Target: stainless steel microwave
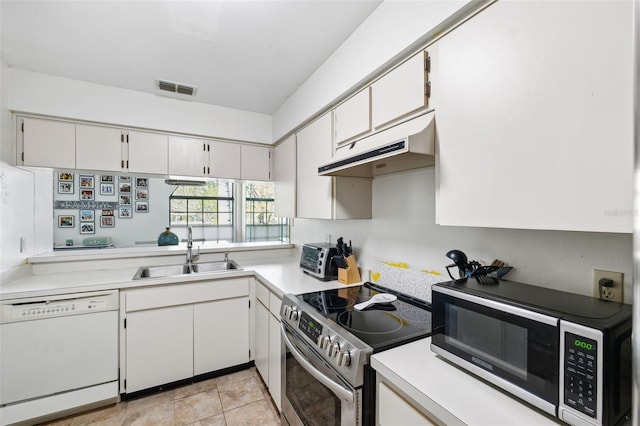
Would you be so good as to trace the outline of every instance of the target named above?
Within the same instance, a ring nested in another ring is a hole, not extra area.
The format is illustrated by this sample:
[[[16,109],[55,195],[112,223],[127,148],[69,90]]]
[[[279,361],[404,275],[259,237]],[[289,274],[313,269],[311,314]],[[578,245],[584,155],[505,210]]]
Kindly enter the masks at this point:
[[[631,348],[632,306],[505,280],[496,280],[491,283],[484,279],[469,278],[432,285],[432,322],[433,332],[431,350],[447,360],[557,418],[571,425],[590,426],[610,426],[618,424],[630,415],[631,403]]]
[[[325,281],[334,280],[338,279],[338,269],[333,260],[333,256],[337,254],[337,248],[327,243],[304,243],[302,247],[300,262],[300,268],[306,273]]]

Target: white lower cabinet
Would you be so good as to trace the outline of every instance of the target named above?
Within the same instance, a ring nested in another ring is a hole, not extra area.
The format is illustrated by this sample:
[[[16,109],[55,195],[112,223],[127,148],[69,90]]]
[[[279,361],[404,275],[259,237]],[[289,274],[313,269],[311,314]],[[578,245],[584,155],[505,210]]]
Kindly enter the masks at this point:
[[[379,382],[378,386],[377,423],[380,426],[413,425],[414,426],[434,426],[437,424],[417,409],[400,394],[383,382]]]
[[[193,306],[189,305],[136,312],[127,315],[126,339],[127,366],[126,389],[129,393],[193,376]]]
[[[282,389],[281,382],[282,345],[280,330],[281,326],[280,319],[270,312],[268,326],[269,324],[269,359],[268,357],[269,373],[268,388],[274,402],[279,410],[281,410],[281,393]]]
[[[249,343],[248,332],[249,328],[248,297],[242,297],[233,299],[209,302],[194,305],[193,319],[194,339],[194,375],[201,374],[248,362],[249,358]]]
[[[255,319],[255,357],[254,362],[259,373],[266,383],[268,383],[269,373],[269,317],[270,315],[268,307],[265,307],[259,299],[256,304]]]
[[[269,390],[271,396],[278,409],[281,410],[281,379],[282,343],[280,335],[280,325],[281,325],[279,313],[281,304],[281,299],[273,293],[272,293],[263,285],[257,282],[256,291],[257,298],[255,318],[256,323],[255,330],[255,363],[258,371]]]
[[[249,320],[250,316],[249,299],[250,278],[234,278],[130,290],[121,292],[121,307],[124,311],[121,344],[121,376],[124,380],[120,392],[129,393],[250,362],[249,348],[250,340]]]

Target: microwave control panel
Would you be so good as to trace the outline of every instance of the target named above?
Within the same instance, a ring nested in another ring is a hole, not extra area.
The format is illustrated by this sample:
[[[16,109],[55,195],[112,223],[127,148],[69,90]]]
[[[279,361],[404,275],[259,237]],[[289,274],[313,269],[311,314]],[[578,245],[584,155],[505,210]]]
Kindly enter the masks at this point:
[[[597,418],[597,381],[598,341],[565,331],[564,360],[564,403],[569,406],[593,418]]]

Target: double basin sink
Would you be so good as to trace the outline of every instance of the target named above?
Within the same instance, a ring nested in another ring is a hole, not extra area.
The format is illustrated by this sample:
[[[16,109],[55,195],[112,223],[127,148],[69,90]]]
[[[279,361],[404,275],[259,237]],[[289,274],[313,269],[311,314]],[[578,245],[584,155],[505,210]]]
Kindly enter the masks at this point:
[[[243,270],[234,260],[224,260],[220,261],[186,264],[149,266],[139,268],[133,278],[135,280],[149,278],[156,278],[194,274],[203,274],[230,271],[231,270]]]

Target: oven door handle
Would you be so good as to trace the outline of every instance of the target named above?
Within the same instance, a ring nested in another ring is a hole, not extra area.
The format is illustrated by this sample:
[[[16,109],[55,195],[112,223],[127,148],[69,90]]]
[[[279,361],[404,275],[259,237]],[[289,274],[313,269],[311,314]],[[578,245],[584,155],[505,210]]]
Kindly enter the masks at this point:
[[[286,345],[296,360],[315,378],[319,381],[340,398],[350,403],[354,403],[354,397],[353,392],[338,384],[326,376],[312,365],[300,351],[296,348],[287,335],[287,332],[283,323],[281,326],[281,333]]]

